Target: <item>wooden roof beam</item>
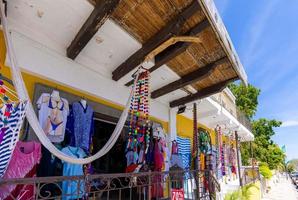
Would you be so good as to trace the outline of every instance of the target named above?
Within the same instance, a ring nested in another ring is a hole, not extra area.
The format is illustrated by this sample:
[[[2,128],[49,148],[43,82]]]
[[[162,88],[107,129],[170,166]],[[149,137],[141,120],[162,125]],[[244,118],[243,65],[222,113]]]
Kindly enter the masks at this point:
[[[72,58],[70,59],[75,59],[77,56],[87,44],[109,17],[117,6],[120,0],[103,0],[99,1],[96,1],[96,4],[94,9],[91,14],[86,21],[79,31],[76,36],[67,49],[67,57]]]
[[[137,51],[124,62],[119,66],[112,72],[112,79],[116,81],[117,81],[128,73],[142,63],[147,55],[159,46],[164,42],[170,38],[181,33],[182,28],[186,20],[189,18],[199,10],[201,9],[201,8],[197,0],[195,0],[179,14],[175,17],[168,23],[159,31],[154,35],[144,44],[143,44],[142,48]]]
[[[225,57],[218,60],[196,70],[190,73],[185,75],[180,79],[160,88],[156,90],[151,93],[151,98],[153,98],[154,99],[169,93],[176,90],[184,87],[191,84],[191,83],[199,81],[207,77],[213,72],[216,67],[226,62],[228,62],[228,59]]]
[[[177,43],[175,44],[171,47],[162,52],[155,57],[155,65],[151,68],[148,70],[151,72],[155,71],[157,69],[172,59],[184,52],[192,43],[186,42],[182,43]],[[199,34],[206,29],[209,25],[209,23],[207,19],[205,19],[199,23],[187,33],[184,35],[189,36],[194,36]]]
[[[192,44],[188,42],[179,42],[169,47],[162,52],[155,56],[155,65],[149,69],[149,72],[152,72],[156,70],[168,62],[172,59],[184,52],[185,52],[187,48]],[[206,29],[209,25],[209,21],[206,19],[204,19],[204,20],[200,22],[195,26],[187,33],[186,32],[185,36],[194,36],[199,34]],[[129,86],[133,84],[133,80],[131,80],[124,85]]]
[[[234,81],[238,79],[238,77],[234,77],[218,83],[214,85],[207,87],[201,90],[194,94],[183,97],[174,101],[170,102],[170,107],[177,107],[177,106],[186,104],[196,100],[204,98],[216,93],[220,92],[226,87],[228,83]]]

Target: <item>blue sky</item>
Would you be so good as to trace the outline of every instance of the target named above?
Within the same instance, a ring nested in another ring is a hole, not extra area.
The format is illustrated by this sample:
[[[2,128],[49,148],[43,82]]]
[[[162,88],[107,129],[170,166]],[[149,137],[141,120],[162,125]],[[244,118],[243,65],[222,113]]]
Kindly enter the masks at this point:
[[[277,134],[273,137],[274,141],[280,145],[286,145],[288,159],[298,158],[298,56],[298,1],[268,0],[214,0],[228,30],[238,53],[248,75],[249,82],[261,89],[261,94],[259,100],[259,106],[256,118],[263,117],[273,119],[277,119],[283,122],[283,127],[276,129]]]

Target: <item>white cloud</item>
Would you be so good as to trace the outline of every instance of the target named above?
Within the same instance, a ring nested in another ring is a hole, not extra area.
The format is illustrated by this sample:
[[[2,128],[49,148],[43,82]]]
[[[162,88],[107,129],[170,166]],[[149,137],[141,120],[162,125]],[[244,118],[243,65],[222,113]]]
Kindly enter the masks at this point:
[[[243,40],[243,42],[241,46],[241,50],[245,53],[244,54],[243,62],[249,65],[257,58],[259,57],[261,52],[258,52],[258,48],[261,40],[262,40],[264,36],[263,34],[267,26],[266,25],[270,19],[270,18],[276,10],[278,7],[279,0],[272,0],[267,2],[262,6],[261,5],[259,10],[255,12],[255,14],[250,23],[249,22],[246,31],[247,31],[246,40]],[[249,42],[246,41],[249,40]]]
[[[283,127],[289,127],[298,126],[298,120],[289,120],[287,121],[283,121],[282,126]]]

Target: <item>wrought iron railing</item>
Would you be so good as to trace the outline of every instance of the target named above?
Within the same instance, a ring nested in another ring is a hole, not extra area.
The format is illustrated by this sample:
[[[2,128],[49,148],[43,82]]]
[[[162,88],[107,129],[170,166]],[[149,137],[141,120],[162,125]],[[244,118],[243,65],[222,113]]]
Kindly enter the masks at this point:
[[[216,194],[220,189],[219,185],[210,171],[194,171],[181,171],[159,172],[130,173],[126,174],[101,174],[84,176],[60,177],[42,177],[18,179],[0,180],[0,191],[5,191],[11,186],[18,188],[17,194],[25,196],[27,194],[26,199],[80,199],[105,199],[110,200],[119,199],[140,200],[163,199],[170,199],[174,195],[183,195],[184,199],[216,199]],[[13,196],[12,192],[9,197],[11,199],[19,199],[21,196]],[[30,193],[30,188],[33,189],[34,193]]]

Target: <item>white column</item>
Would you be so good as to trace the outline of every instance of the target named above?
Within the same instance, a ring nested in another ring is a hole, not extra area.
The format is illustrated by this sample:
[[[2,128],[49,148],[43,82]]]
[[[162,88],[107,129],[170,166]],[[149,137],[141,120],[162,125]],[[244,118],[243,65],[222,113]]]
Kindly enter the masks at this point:
[[[169,132],[171,141],[176,140],[177,136],[177,122],[176,118],[177,112],[177,108],[171,108],[169,112]]]

